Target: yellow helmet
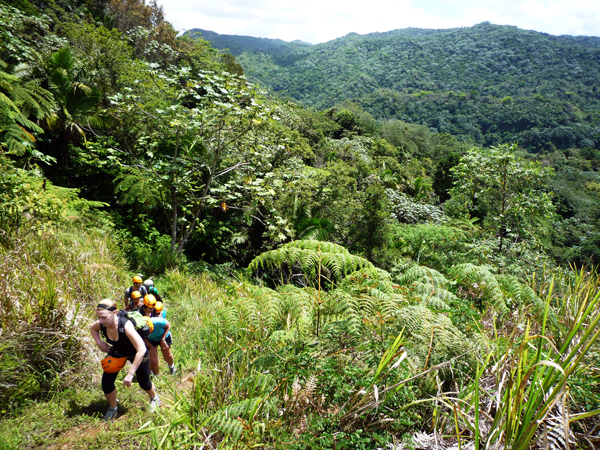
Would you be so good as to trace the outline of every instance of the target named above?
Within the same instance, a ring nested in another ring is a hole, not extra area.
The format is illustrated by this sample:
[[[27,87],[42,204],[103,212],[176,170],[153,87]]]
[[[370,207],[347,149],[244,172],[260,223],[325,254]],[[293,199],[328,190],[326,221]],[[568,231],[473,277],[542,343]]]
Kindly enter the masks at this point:
[[[143,281],[141,277],[139,276],[134,276],[133,279],[133,283],[142,283]]]
[[[131,298],[134,299],[142,298],[141,297],[141,293],[138,291],[133,291],[131,294]]]
[[[155,308],[157,301],[154,295],[150,294],[149,294],[145,296],[143,301],[144,305],[145,306],[149,308]]]
[[[149,329],[149,333],[151,334],[154,330],[154,324],[151,319],[150,317],[144,316],[144,320],[145,320],[147,325]]]

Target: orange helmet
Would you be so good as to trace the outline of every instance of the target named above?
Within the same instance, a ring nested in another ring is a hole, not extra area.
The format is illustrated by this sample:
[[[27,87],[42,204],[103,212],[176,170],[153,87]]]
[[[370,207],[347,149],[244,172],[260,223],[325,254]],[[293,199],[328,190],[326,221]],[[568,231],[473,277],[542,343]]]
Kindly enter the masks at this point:
[[[141,293],[138,291],[133,291],[131,294],[131,298],[134,299],[142,298],[141,297]]]
[[[143,302],[145,307],[151,308],[155,308],[157,301],[154,295],[150,294],[147,294],[144,298]]]
[[[160,315],[162,312],[164,308],[164,306],[163,302],[157,300],[155,308],[156,313]]]
[[[134,276],[133,279],[133,283],[142,283],[143,281],[141,277],[139,276]]]
[[[125,365],[127,358],[123,357],[118,358],[113,356],[106,356],[101,362],[102,367],[105,373],[118,373]]]
[[[149,329],[149,334],[151,334],[153,332],[154,328],[154,324],[149,316],[144,316],[144,318]]]

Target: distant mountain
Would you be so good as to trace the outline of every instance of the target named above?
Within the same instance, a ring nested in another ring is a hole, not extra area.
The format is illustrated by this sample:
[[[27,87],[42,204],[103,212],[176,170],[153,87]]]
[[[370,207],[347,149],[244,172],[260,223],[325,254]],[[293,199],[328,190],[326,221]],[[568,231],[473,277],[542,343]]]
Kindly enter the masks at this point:
[[[299,45],[304,46],[310,46],[311,44],[297,40],[290,42],[278,39],[262,38],[247,36],[221,34],[211,31],[195,28],[185,32],[195,38],[200,37],[210,42],[213,47],[220,50],[228,50],[232,55],[237,56],[245,52],[259,52],[267,54],[279,54],[285,51],[285,47],[289,45],[295,46]]]
[[[283,46],[277,54],[246,52],[237,58],[244,68],[247,76],[274,91],[280,91],[304,103],[318,108],[329,107],[345,99],[352,99],[373,93],[382,87],[402,93],[414,93],[422,91],[446,92],[451,91],[470,92],[476,89],[480,94],[498,97],[540,94],[552,98],[569,95],[572,102],[580,104],[599,103],[598,95],[592,89],[600,87],[600,38],[590,37],[552,36],[544,33],[522,30],[512,26],[498,26],[486,22],[472,27],[436,30],[407,29],[361,35],[354,33],[325,43],[309,46]]]
[[[236,58],[250,79],[269,89],[318,109],[329,108],[346,100],[354,101],[378,119],[396,119],[428,126],[432,131],[447,132],[480,145],[490,145],[502,142],[519,142],[534,151],[550,151],[554,148],[600,148],[600,37],[557,36],[484,22],[472,27],[439,30],[410,28],[363,35],[355,33],[318,45],[281,45],[274,51],[245,51]]]
[[[219,40],[207,31],[202,36],[218,48],[229,47],[249,78],[267,88],[318,109],[330,108],[347,100],[353,101],[379,120],[395,119],[425,125],[432,131],[446,132],[479,145],[492,145],[504,142],[518,142],[532,151],[552,151],[556,148],[600,148],[600,37],[557,36],[484,22],[472,27],[436,30],[411,28],[362,35],[355,33],[321,44],[311,45],[240,36],[225,36]]]

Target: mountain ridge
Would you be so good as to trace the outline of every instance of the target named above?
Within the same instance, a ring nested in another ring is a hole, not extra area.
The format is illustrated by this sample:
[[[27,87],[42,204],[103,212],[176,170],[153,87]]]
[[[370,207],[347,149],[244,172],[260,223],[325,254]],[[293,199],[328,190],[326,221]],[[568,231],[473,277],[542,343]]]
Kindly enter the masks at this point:
[[[248,51],[258,51],[268,53],[277,53],[280,48],[288,44],[301,45],[313,45],[300,40],[288,41],[280,39],[275,39],[242,35],[221,34],[213,31],[196,28],[187,30],[185,34],[195,38],[199,37],[211,43],[213,47],[219,50],[228,50],[233,56],[238,56],[242,53]]]
[[[323,43],[312,45],[282,44],[273,52],[245,51],[235,58],[243,67],[247,77],[273,92],[318,109],[327,109],[348,101],[355,102],[379,120],[395,119],[425,125],[433,131],[447,132],[481,145],[495,145],[505,141],[526,143],[534,151],[551,150],[553,145],[563,149],[574,145],[598,147],[600,142],[600,38],[591,36],[555,36],[510,25],[497,25],[484,22],[474,26],[439,30],[410,28],[361,35],[354,33]]]

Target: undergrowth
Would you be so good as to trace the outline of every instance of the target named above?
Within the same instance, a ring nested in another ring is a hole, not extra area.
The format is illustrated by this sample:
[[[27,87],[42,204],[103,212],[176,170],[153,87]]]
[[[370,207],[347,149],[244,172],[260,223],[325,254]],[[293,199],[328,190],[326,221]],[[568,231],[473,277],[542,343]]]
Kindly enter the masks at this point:
[[[11,411],[28,399],[44,399],[74,382],[79,376],[80,368],[87,358],[84,342],[89,338],[88,326],[93,306],[101,299],[107,297],[119,298],[121,288],[125,283],[125,266],[119,250],[109,238],[98,231],[82,231],[72,228],[56,233],[32,234],[21,240],[13,239],[10,246],[1,248],[0,273],[1,284],[0,293],[0,410],[3,414]]]

